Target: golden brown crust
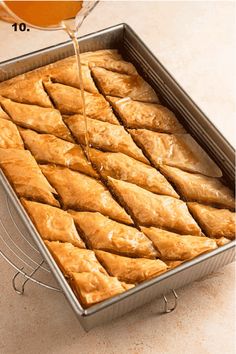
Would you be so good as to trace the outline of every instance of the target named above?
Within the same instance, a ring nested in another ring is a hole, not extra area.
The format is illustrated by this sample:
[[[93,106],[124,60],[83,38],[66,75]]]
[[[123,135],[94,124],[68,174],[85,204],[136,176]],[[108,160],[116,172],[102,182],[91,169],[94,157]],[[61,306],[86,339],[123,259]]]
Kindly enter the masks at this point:
[[[109,274],[116,277],[121,281],[129,283],[139,283],[146,280],[154,277],[166,271],[167,267],[163,261],[159,260],[153,260],[142,258],[131,258],[117,255],[102,251],[96,250],[95,253],[97,257],[101,263],[107,270]]]
[[[168,166],[161,166],[160,169],[163,174],[167,177],[167,179],[174,183],[178,190],[184,198],[188,201],[195,201],[201,203],[208,204],[214,206],[232,209],[236,208],[235,207],[235,202],[233,192],[229,188],[222,184],[220,180],[215,178],[209,177],[199,174],[194,174],[183,171],[177,168],[172,167]]]
[[[56,136],[65,140],[73,142],[71,134],[66,126],[63,121],[59,111],[55,109],[51,108],[45,108],[34,105],[24,104],[14,102],[8,99],[2,99],[1,102],[4,108],[8,113],[13,121],[17,124],[25,128],[29,128],[41,133],[47,133],[52,134]]]
[[[182,126],[178,121],[174,113],[167,108],[159,104],[147,103],[135,101],[128,97],[122,98],[107,96],[108,101],[110,102],[117,113],[121,119],[123,123],[127,128],[142,129],[147,129],[152,130],[157,132],[172,133],[187,133]]]
[[[82,249],[74,246],[70,243],[63,243],[56,241],[51,242],[46,240],[45,243],[52,255],[62,271],[64,275],[69,276],[72,272],[81,273],[86,272],[90,272],[95,273],[100,272],[107,275],[106,271],[98,261],[95,254],[92,250]]]
[[[78,88],[80,88],[80,83],[77,64],[75,56],[69,57],[56,62],[43,67],[39,69],[38,74],[42,78],[46,78],[50,76],[54,82],[60,83],[66,85]],[[94,93],[98,93],[98,91],[91,76],[90,70],[87,65],[82,65],[81,68],[84,89],[89,92]]]
[[[92,63],[96,63],[98,61],[100,62],[101,60],[105,61],[122,60],[122,58],[121,56],[116,49],[104,49],[106,50],[101,50],[86,52],[80,54],[81,63],[85,65],[89,65],[92,61]]]
[[[5,119],[10,120],[10,118],[6,112],[2,109],[1,104],[0,106],[0,119]],[[0,97],[0,103],[1,101],[1,100],[4,98]]]
[[[192,202],[191,201],[188,205],[190,211],[201,227],[206,234],[208,236],[212,238],[219,238],[224,237],[230,239],[235,239],[235,213],[230,211],[226,209],[218,209],[208,206]]]
[[[113,221],[99,213],[79,212],[69,211],[73,217],[76,225],[84,237],[87,241],[91,248],[96,249],[113,252],[121,255],[125,255],[133,257],[155,258],[157,253],[149,239],[141,232],[135,228]]]
[[[63,207],[67,209],[83,210],[88,211],[98,211],[116,220],[130,224],[133,222],[125,211],[112,197],[110,193],[104,185],[99,181],[93,178],[67,168],[53,165],[41,165],[40,167],[42,171],[47,178],[57,191],[61,199]]]
[[[31,152],[35,158],[37,162],[42,163],[54,163],[60,165],[65,166],[73,170],[79,171],[93,177],[98,178],[98,174],[96,172],[88,162],[86,157],[82,149],[79,145],[66,141],[49,134],[39,134],[31,130],[20,129],[20,133],[24,141],[25,145]]]
[[[90,158],[97,170],[102,176],[105,180],[109,176],[116,179],[120,179],[128,182],[133,183],[154,193],[168,195],[177,198],[179,198],[178,194],[175,191],[162,174],[161,174],[154,168],[148,165],[134,159],[122,153],[116,153],[104,152],[94,149],[90,149]]]
[[[48,182],[46,178],[45,178],[35,160],[29,151],[24,150],[10,149],[4,149],[0,148],[0,166],[13,187],[19,197],[23,197],[41,202],[55,206],[59,206],[58,201],[54,198],[53,194],[55,191]]]
[[[105,96],[106,95],[121,97],[130,97],[135,100],[139,101],[155,103],[160,102],[155,92],[149,84],[141,77],[137,74],[132,75],[122,74],[118,72],[111,71],[100,67],[92,67],[91,69],[93,77],[99,88]]]
[[[133,141],[130,135],[125,131],[124,127],[88,118],[87,119],[88,133],[88,137],[89,143],[92,147],[100,149],[104,151],[117,152],[121,152],[138,160],[145,163],[149,163],[147,159],[144,156],[142,152],[136,145]],[[69,117],[65,118],[65,122],[69,127],[73,134],[80,144],[85,145],[85,123],[84,119],[82,115],[76,115]]]
[[[82,248],[85,248],[85,244],[80,237],[75,227],[73,219],[70,214],[58,208],[36,202],[34,202],[21,198],[21,202],[24,207],[29,215],[31,219],[38,231],[43,240],[54,241],[69,242],[75,246]]]
[[[189,134],[167,134],[159,133],[143,129],[137,130],[129,130],[136,143],[144,150],[152,162],[157,167],[163,165],[167,165],[175,167],[191,172],[204,174],[213,177],[221,177],[222,173],[220,169],[206,153]]]
[[[182,261],[191,259],[201,254],[212,250],[218,247],[215,241],[206,237],[201,237],[189,235],[181,235],[159,229],[152,227],[148,228],[144,227],[141,227],[142,231],[151,239],[154,245],[160,254],[160,258],[171,261]]]
[[[138,75],[137,71],[133,64],[129,62],[127,62],[123,60],[115,60],[97,59],[96,61],[92,61],[88,64],[90,68],[97,67],[103,68],[113,72],[129,75]]]
[[[21,103],[36,105],[49,108],[53,106],[47,94],[44,89],[43,85],[42,80],[37,77],[28,78],[22,75],[22,79],[18,80],[11,79],[13,80],[3,82],[0,86],[0,95],[1,95],[14,101]]]
[[[77,113],[82,114],[83,112],[83,103],[81,95],[81,91],[77,88],[71,87],[57,83],[53,83],[49,81],[44,82],[45,87],[55,106],[61,113],[66,115],[77,114]],[[92,94],[94,93],[84,92],[85,100],[85,111],[87,116],[95,119],[107,122],[114,124],[119,125],[119,123],[113,112],[111,107],[104,97],[98,93]]]
[[[134,285],[121,282],[115,277],[111,277],[98,272],[96,273],[86,272],[81,273],[72,273],[71,283],[72,287],[77,295],[81,302],[84,307],[88,307],[97,303],[105,300],[111,297],[119,294],[134,287]]]
[[[15,149],[24,149],[24,145],[19,133],[18,129],[14,123],[8,120],[0,118],[0,148],[4,148],[6,149],[10,148]]]
[[[201,235],[201,231],[199,227],[188,211],[187,204],[178,199],[167,196],[159,195],[155,194],[128,182],[112,179],[110,176],[108,179],[110,187],[111,187],[123,206],[128,209],[138,224],[148,226],[154,226],[159,227],[183,234]]]

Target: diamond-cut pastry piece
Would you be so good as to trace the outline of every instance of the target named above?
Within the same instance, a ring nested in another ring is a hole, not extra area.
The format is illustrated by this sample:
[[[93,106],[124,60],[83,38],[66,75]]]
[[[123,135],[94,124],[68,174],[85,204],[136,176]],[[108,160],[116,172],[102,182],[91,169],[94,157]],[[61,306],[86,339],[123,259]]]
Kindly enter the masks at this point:
[[[110,275],[115,276],[121,281],[129,283],[138,283],[154,277],[166,271],[168,266],[162,261],[158,259],[157,260],[153,260],[141,258],[133,258],[125,257],[117,255],[102,251],[95,251],[97,257],[101,263],[106,269]]]
[[[143,129],[137,130],[129,130],[135,141],[146,153],[155,166],[167,165],[175,167],[191,172],[204,174],[213,177],[221,177],[222,173],[218,166],[214,162],[189,134],[167,134],[159,133]]]
[[[169,180],[177,187],[177,189],[181,194],[187,201],[196,201],[202,203],[225,208],[234,209],[235,203],[233,192],[227,187],[218,179],[210,177],[205,176],[200,174],[194,174],[183,171],[177,168],[172,167],[168,166],[162,166],[160,169],[161,171],[166,177]]]
[[[100,67],[91,67],[93,77],[99,88],[105,96],[106,95],[121,97],[130,97],[135,100],[139,101],[155,103],[159,103],[159,100],[154,90],[142,77],[137,74],[131,75],[123,74],[105,69]]]
[[[56,193],[42,173],[40,169],[35,160],[29,151],[24,150],[10,149],[4,149],[0,148],[0,166],[11,184],[15,190],[19,197],[23,197],[41,202],[55,206],[59,206],[58,201],[54,198],[53,193]]]
[[[71,281],[71,285],[78,297],[80,301],[84,307],[88,307],[97,303],[105,300],[111,297],[122,293],[134,287],[134,284],[128,284],[119,281],[116,277],[112,277],[105,275],[100,272],[94,273],[89,272],[77,273],[74,272],[70,275],[72,276]]]
[[[133,184],[108,177],[109,185],[110,186],[123,206],[128,210],[138,224],[146,226],[154,226],[159,227],[183,234],[201,235],[201,231],[199,227],[188,211],[187,204],[178,199],[167,196],[159,195],[155,194]]]
[[[1,106],[0,107],[0,119],[5,119],[10,120],[10,118],[7,113],[3,110]],[[0,97],[0,103],[2,99],[4,99]]]
[[[72,217],[67,212],[57,208],[51,206],[36,202],[34,202],[21,198],[21,202],[24,207],[29,215],[32,221],[37,229],[43,240],[54,241],[69,242],[75,246],[82,248],[85,248],[85,244],[80,237],[77,231]]]
[[[124,127],[88,118],[87,117],[88,137],[89,143],[91,147],[97,148],[105,151],[116,152],[121,152],[138,160],[147,163],[149,163],[147,159],[144,156],[142,152],[133,141],[130,135],[125,131]],[[65,122],[69,127],[73,134],[80,144],[85,145],[85,123],[84,119],[82,115],[76,115],[69,117],[65,118]]]
[[[79,212],[69,211],[73,217],[76,225],[84,237],[91,248],[96,249],[113,252],[121,255],[125,255],[133,257],[154,258],[157,254],[157,253],[153,246],[151,241],[141,232],[135,228],[113,221],[99,213]]]
[[[185,133],[185,131],[181,124],[178,121],[174,113],[167,108],[163,106],[158,104],[139,102],[133,100],[129,97],[122,98],[107,96],[107,98],[121,119],[124,125],[129,128],[142,129],[147,129],[159,132],[170,133]]]
[[[63,121],[59,111],[55,109],[51,108],[47,108],[39,107],[35,105],[23,104],[14,102],[8,99],[2,99],[1,102],[4,108],[8,113],[13,121],[17,124],[25,128],[29,128],[42,133],[49,133],[68,141],[73,141],[71,134],[66,126]]]
[[[151,228],[141,227],[142,230],[152,241],[159,253],[159,257],[164,260],[177,261],[182,261],[191,259],[201,254],[212,250],[218,247],[215,241],[209,238],[189,235],[181,235],[156,228],[152,227]]]
[[[89,65],[92,61],[92,63],[96,63],[97,61],[101,62],[101,60],[104,61],[113,61],[122,60],[122,58],[121,56],[116,49],[104,49],[106,50],[101,50],[86,52],[80,54],[80,59],[82,64],[87,65]]]
[[[69,276],[73,272],[79,273],[86,272],[90,272],[95,273],[100,272],[107,275],[106,271],[98,261],[95,254],[92,250],[82,249],[74,246],[70,243],[63,243],[56,241],[53,242],[45,241],[45,243],[57,263],[62,271],[64,275]]]
[[[98,211],[116,220],[130,224],[132,224],[132,220],[125,211],[112,197],[112,196],[108,190],[100,181],[80,173],[76,172],[64,167],[49,165],[40,165],[41,169],[44,174],[58,193],[61,199],[63,207],[66,209],[72,209],[90,211]]]
[[[175,191],[162,174],[161,174],[154,168],[132,158],[124,154],[120,153],[101,152],[101,151],[94,149],[90,149],[90,158],[92,162],[104,179],[107,179],[108,176],[112,177],[116,179],[120,179],[128,182],[136,184],[143,188],[155,193],[160,194],[168,195],[177,198],[179,198],[178,194]]]
[[[15,124],[9,120],[3,119],[0,118],[0,148],[4,148],[6,149],[10,148],[17,149],[24,149],[24,145],[17,128]]]
[[[230,211],[226,209],[218,209],[208,206],[192,202],[191,201],[188,205],[190,211],[201,227],[207,236],[214,238],[219,238],[224,237],[230,239],[235,239],[235,223],[236,219],[235,217],[235,213]]]
[[[42,77],[50,76],[54,81],[66,85],[68,85],[73,87],[80,88],[80,83],[77,64],[75,56],[69,57],[56,62],[48,65],[39,69],[38,74]],[[83,82],[84,88],[87,92],[98,93],[98,89],[97,89],[91,76],[90,70],[87,65],[82,65],[81,68]]]
[[[46,107],[52,107],[52,104],[46,92],[45,92],[42,80],[37,77],[30,78],[26,76],[22,75],[20,79],[13,79],[3,82],[0,86],[0,95],[10,99],[17,102],[24,103]]]
[[[111,60],[101,59],[93,62],[90,62],[89,65],[90,68],[97,67],[103,68],[108,70],[111,71],[123,74],[132,75],[138,75],[138,73],[136,69],[132,63],[124,61],[125,60]]]
[[[96,178],[98,178],[98,174],[96,172],[88,162],[82,149],[79,145],[66,141],[49,134],[39,134],[31,130],[20,129],[20,133],[24,141],[25,145],[31,152],[35,158],[39,163],[54,163],[60,165],[66,166],[73,170],[76,170]]]
[[[58,110],[63,114],[68,114],[83,113],[83,102],[81,96],[81,92],[79,89],[64,85],[45,81],[45,86],[47,91],[55,105]],[[92,118],[111,123],[119,125],[119,123],[117,119],[113,113],[112,108],[102,95],[98,93],[94,94],[88,92],[84,92],[85,100],[85,109],[86,115]]]

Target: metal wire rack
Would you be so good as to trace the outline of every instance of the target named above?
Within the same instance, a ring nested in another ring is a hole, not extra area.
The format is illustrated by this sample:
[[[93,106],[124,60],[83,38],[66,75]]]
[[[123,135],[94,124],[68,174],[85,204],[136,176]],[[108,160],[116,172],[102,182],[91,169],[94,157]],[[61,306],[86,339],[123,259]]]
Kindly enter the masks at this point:
[[[44,260],[22,222],[16,210],[3,190],[3,189],[0,185],[0,254],[16,271],[12,279],[12,285],[17,294],[24,294],[26,284],[29,280],[49,289],[60,292],[61,290],[56,283],[56,282],[50,271],[48,266]]]

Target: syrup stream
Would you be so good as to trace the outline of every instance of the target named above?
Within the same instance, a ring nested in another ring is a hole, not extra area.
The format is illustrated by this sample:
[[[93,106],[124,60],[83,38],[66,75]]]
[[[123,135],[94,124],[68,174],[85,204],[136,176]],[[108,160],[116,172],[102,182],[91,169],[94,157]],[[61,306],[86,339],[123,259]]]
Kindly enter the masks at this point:
[[[89,148],[90,147],[89,143],[88,130],[88,124],[86,112],[85,100],[84,85],[82,75],[82,67],[80,59],[80,50],[78,41],[76,37],[76,35],[77,31],[72,29],[68,27],[63,22],[65,30],[68,34],[73,43],[75,54],[78,72],[81,96],[82,104],[82,112],[84,120],[85,130],[85,154],[89,164],[91,164]]]

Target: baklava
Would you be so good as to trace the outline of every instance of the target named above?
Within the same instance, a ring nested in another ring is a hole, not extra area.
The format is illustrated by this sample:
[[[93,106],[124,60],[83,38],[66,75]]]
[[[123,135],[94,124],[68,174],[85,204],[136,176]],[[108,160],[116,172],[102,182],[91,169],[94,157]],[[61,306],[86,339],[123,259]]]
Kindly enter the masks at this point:
[[[70,57],[0,83],[0,167],[21,201],[35,228],[84,308],[88,307],[133,288],[136,284],[158,276],[192,259],[226,244],[235,237],[234,195],[223,180],[221,170],[186,130],[180,116],[163,105],[160,97],[150,85],[140,75],[134,65],[124,60],[117,50],[102,50],[81,54],[82,74],[84,84],[89,146],[89,156],[86,147],[86,125],[84,120],[79,78],[75,57]]]

